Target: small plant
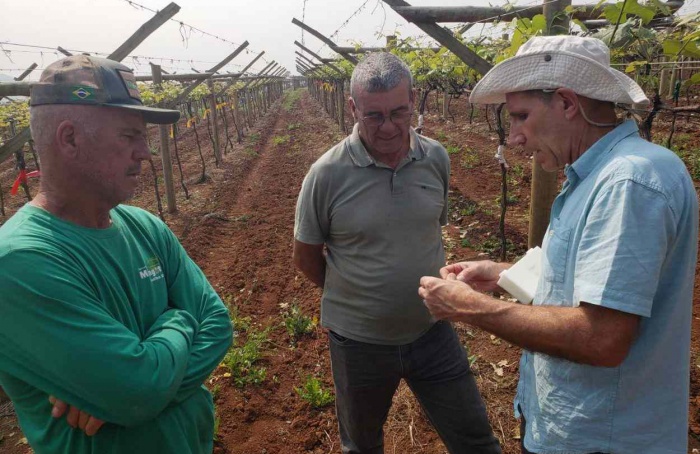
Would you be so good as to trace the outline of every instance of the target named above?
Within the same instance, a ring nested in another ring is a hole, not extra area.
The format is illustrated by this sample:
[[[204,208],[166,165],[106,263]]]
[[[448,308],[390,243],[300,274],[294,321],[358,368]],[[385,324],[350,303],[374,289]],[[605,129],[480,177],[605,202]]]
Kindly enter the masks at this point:
[[[468,359],[470,367],[474,365],[474,364],[477,360],[478,359],[478,355],[477,354],[473,354],[473,355],[468,356]]]
[[[510,168],[510,172],[521,179],[524,175],[524,169],[522,165],[520,164],[516,164],[511,167]]]
[[[460,210],[460,215],[463,216],[472,216],[476,213],[477,209],[477,208],[476,204],[470,203]]]
[[[236,338],[233,345],[223,359],[222,365],[228,369],[234,385],[238,387],[244,387],[249,384],[258,385],[263,382],[266,376],[266,368],[255,366],[255,363],[262,357],[262,347],[268,340],[269,328],[258,332],[253,332],[249,329],[246,342],[240,346],[239,341],[240,338]]]
[[[287,128],[288,131],[292,131],[297,129],[301,126],[300,123],[292,123],[288,125]]]
[[[319,379],[315,377],[309,376],[303,386],[304,387],[295,387],[295,390],[300,397],[307,402],[314,408],[321,408],[331,404],[334,400],[334,396],[330,391],[323,388]]]
[[[470,149],[466,149],[461,158],[460,165],[465,169],[470,169],[474,167],[480,163],[479,157],[474,151]]]
[[[447,153],[450,155],[456,154],[460,152],[461,150],[462,149],[458,146],[454,145],[448,145],[446,148]]]
[[[277,136],[273,137],[272,141],[275,146],[277,146],[282,145],[290,141],[290,136],[288,135],[284,135],[282,136]]]
[[[221,384],[217,383],[211,388],[210,392],[212,395],[212,399],[215,400],[217,399],[220,393],[221,389],[220,385]]]
[[[236,333],[241,332],[247,331],[249,329],[251,322],[251,317],[244,317],[240,315],[237,306],[230,307],[230,316],[233,329]]]
[[[217,410],[216,405],[215,406],[214,411],[215,417],[213,435],[213,441],[217,442],[220,440],[219,439],[220,417]]]
[[[440,141],[444,141],[448,138],[447,137],[444,131],[440,131],[436,133],[436,139]]]
[[[492,255],[499,252],[501,248],[501,240],[496,237],[488,237],[480,246],[480,250],[489,254]],[[514,245],[511,240],[507,239],[506,242],[506,251],[514,251]]]
[[[290,337],[291,342],[295,345],[298,339],[303,335],[311,333],[315,328],[317,324],[316,317],[312,318],[304,314],[299,306],[294,302],[289,309],[283,314],[284,318],[284,325]]]
[[[473,246],[470,240],[466,238],[463,238],[461,241],[461,246],[464,248],[468,248],[473,249]]]

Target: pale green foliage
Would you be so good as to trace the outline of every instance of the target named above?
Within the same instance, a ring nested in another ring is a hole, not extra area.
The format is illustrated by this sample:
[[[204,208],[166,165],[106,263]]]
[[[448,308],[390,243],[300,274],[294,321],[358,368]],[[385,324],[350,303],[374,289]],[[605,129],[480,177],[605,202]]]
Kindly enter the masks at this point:
[[[27,100],[23,102],[12,102],[5,104],[0,104],[0,143],[2,143],[3,138],[8,140],[11,136],[10,119],[14,119],[16,133],[29,126],[29,105]]]

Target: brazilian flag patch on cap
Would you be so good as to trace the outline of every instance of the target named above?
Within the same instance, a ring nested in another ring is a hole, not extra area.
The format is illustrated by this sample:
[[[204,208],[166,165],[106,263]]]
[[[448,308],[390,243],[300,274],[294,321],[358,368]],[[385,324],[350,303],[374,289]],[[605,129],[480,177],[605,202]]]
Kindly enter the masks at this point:
[[[87,87],[78,86],[73,88],[75,88],[71,93],[71,100],[84,100],[88,99],[93,98],[95,93],[93,88]]]

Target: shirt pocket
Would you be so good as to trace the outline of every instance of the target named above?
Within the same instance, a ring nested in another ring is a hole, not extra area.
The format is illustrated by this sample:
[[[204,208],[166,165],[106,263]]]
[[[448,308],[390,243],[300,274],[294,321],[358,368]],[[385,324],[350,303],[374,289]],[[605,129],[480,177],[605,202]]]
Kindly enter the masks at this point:
[[[547,242],[544,251],[544,258],[542,266],[542,270],[545,280],[552,282],[564,282],[566,273],[572,228],[567,228],[561,225],[561,223],[556,219],[552,224],[547,234]]]

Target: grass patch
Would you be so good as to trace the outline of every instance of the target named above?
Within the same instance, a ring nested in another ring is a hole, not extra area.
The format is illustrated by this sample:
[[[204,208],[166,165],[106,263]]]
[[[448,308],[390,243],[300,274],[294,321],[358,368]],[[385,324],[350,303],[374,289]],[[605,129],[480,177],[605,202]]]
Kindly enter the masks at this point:
[[[447,137],[444,131],[440,131],[436,133],[436,139],[440,141],[444,141],[448,138]]]
[[[301,398],[315,408],[321,408],[331,404],[334,400],[334,396],[330,391],[323,388],[319,379],[315,377],[309,376],[302,387],[295,387],[295,390]]]
[[[298,89],[287,93],[282,103],[282,106],[285,111],[289,112],[293,109],[300,98],[301,97],[302,89]]]
[[[301,126],[301,124],[299,123],[292,123],[287,125],[287,129],[288,131],[292,131],[300,128]]]

